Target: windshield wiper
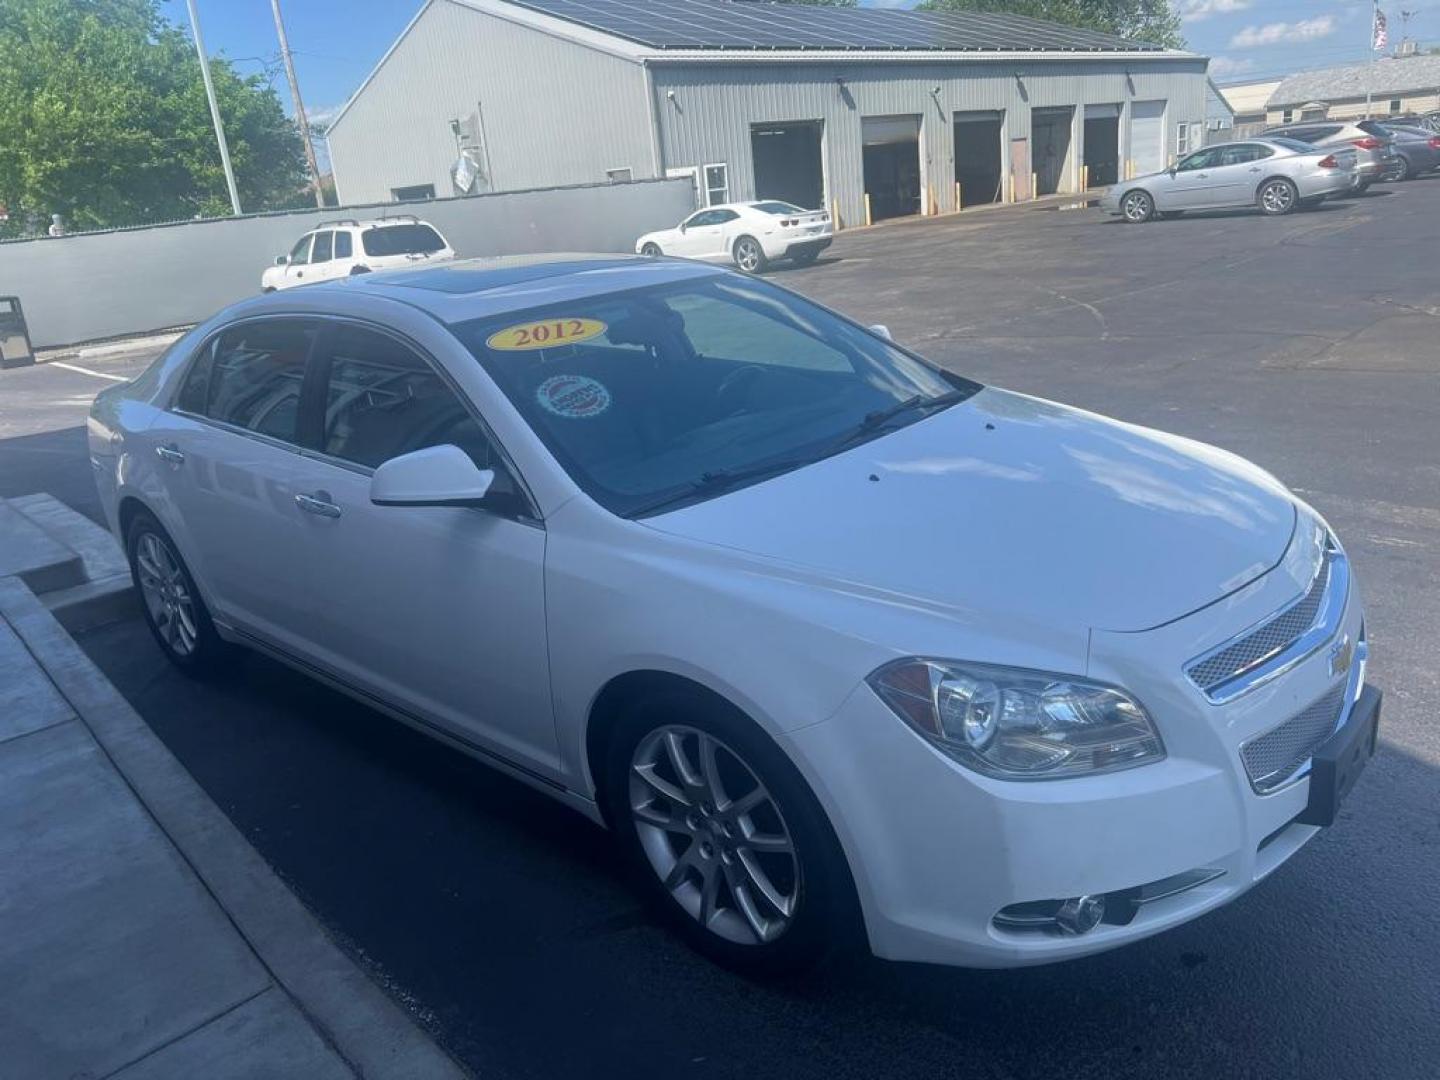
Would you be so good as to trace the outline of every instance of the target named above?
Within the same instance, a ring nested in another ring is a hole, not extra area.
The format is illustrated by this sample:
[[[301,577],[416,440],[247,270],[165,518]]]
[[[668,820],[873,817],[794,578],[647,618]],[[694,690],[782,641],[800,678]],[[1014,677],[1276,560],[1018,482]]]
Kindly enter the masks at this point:
[[[716,494],[731,489],[745,481],[795,469],[811,463],[814,459],[807,457],[765,461],[739,468],[707,471],[681,488],[628,511],[626,516],[632,518],[641,517],[692,498],[701,494]]]
[[[836,448],[845,448],[863,440],[870,435],[882,429],[893,419],[912,411],[922,411],[926,412],[953,404],[969,396],[969,392],[957,389],[935,396],[915,395],[886,408],[868,413],[855,428],[842,437]]]

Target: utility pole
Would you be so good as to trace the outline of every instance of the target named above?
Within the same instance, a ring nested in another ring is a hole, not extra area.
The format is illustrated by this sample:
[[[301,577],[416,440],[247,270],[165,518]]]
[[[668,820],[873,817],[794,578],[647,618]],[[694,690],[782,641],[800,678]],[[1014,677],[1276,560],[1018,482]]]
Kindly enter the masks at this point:
[[[242,211],[221,117],[215,93],[209,64],[202,37],[195,0],[187,0],[187,6],[201,69],[202,77],[217,138],[222,165],[234,214],[240,216]]]
[[[297,121],[302,138],[306,160],[311,178],[317,206],[323,208],[325,204],[308,121],[302,100],[278,0],[270,0],[282,57],[290,88]]]

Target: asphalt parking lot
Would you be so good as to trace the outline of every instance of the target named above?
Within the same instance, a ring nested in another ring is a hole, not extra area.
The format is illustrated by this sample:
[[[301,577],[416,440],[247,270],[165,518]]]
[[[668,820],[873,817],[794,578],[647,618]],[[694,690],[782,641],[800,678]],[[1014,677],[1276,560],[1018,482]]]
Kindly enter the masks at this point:
[[[1382,749],[1334,826],[1243,899],[1198,921],[1117,953],[1036,970],[982,973],[865,961],[776,988],[747,983],[696,958],[647,917],[621,879],[602,832],[538,795],[266,660],[247,656],[231,680],[206,686],[173,673],[136,619],[85,634],[81,643],[206,789],[338,938],[460,1058],[485,1077],[686,1076],[1085,1078],[1435,1076],[1440,1058],[1440,925],[1429,908],[1440,882],[1440,370],[1440,177],[1392,187],[1282,219],[1216,213],[1130,228],[1090,210],[988,212],[845,234],[815,267],[774,272],[773,279],[870,323],[886,323],[898,340],[973,377],[1214,442],[1256,460],[1311,500],[1344,538],[1367,596],[1373,679],[1387,691]],[[108,375],[130,375],[143,357],[93,364],[99,375],[47,367],[0,373],[0,496],[45,490],[95,514],[81,429],[85,403]]]

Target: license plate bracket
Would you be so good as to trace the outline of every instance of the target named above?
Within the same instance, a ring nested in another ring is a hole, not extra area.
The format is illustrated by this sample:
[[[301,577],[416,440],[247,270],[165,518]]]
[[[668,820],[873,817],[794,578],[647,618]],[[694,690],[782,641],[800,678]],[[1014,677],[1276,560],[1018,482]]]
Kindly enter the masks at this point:
[[[1352,709],[1345,725],[1318,748],[1312,757],[1308,804],[1296,820],[1300,823],[1326,827],[1334,823],[1340,806],[1374,753],[1377,745],[1382,696],[1378,689],[1366,685]]]

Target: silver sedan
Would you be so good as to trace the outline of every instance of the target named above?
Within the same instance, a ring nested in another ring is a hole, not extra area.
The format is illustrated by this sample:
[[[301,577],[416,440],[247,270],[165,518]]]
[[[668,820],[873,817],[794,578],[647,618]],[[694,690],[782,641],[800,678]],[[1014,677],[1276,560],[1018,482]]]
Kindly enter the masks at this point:
[[[1137,177],[1111,187],[1100,201],[1101,208],[1131,223],[1141,223],[1157,216],[1171,216],[1186,211],[1257,206],[1266,215],[1280,215],[1352,190],[1358,182],[1357,155],[1353,149],[1323,149],[1285,138],[1266,138],[1212,146],[1192,153],[1167,170]]]

